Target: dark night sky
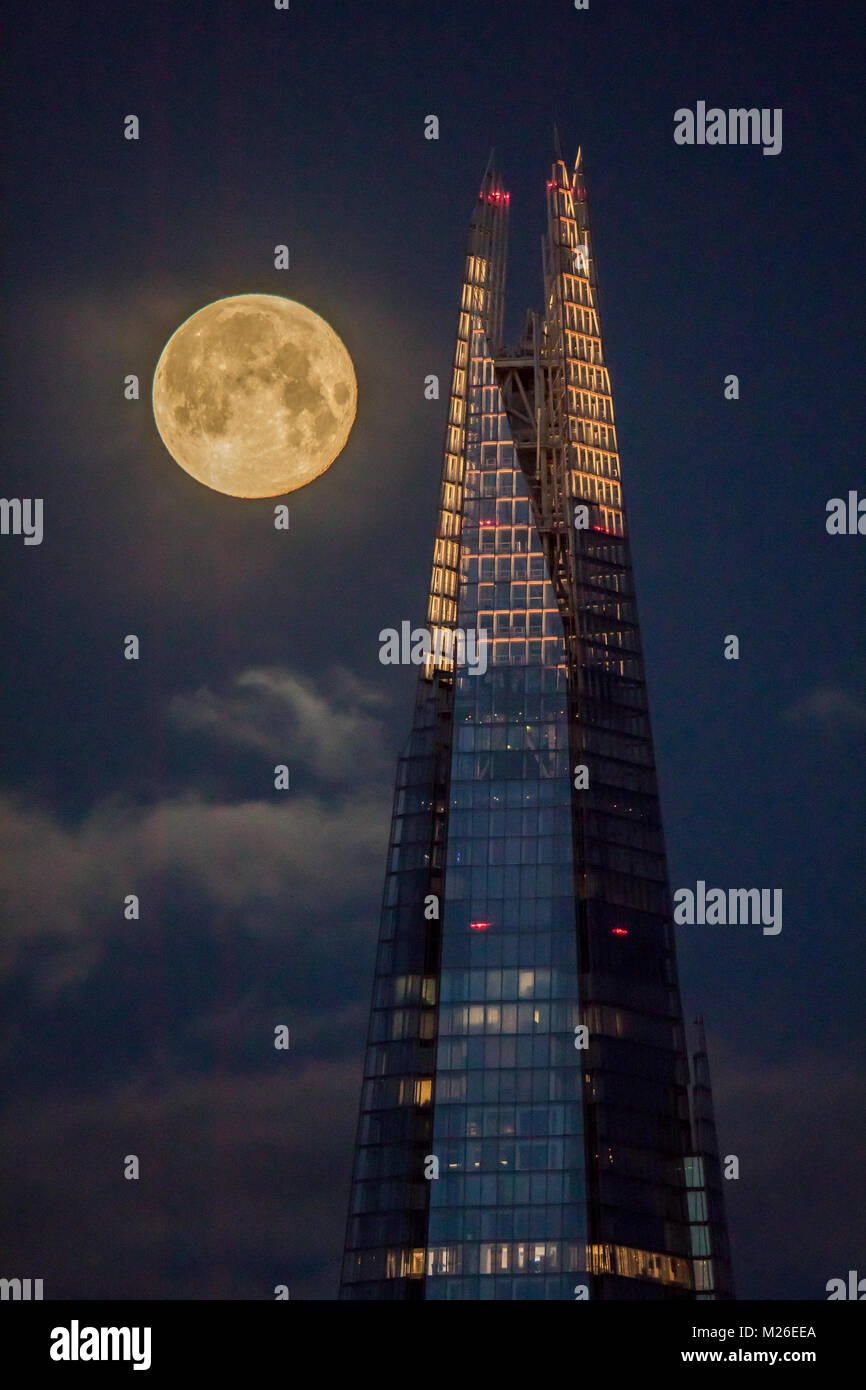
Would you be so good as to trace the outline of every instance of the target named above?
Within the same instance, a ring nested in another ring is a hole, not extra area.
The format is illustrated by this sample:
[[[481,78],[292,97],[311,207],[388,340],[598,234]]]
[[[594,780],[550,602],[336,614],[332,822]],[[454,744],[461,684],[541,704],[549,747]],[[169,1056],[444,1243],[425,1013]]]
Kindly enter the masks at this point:
[[[740,1296],[823,1298],[826,1280],[863,1266],[861,1033],[866,713],[863,615],[866,538],[826,535],[826,500],[866,486],[862,449],[862,140],[857,5],[592,3],[324,4],[228,4],[13,6],[4,49],[4,497],[44,497],[44,544],[1,536],[3,681],[0,822],[4,1052],[2,1275],[44,1277],[46,1298],[266,1298],[284,1281],[295,1299],[335,1297],[396,752],[409,728],[414,671],[379,665],[379,629],[423,618],[446,405],[423,400],[424,375],[449,376],[465,230],[491,143],[511,191],[510,336],[541,297],[539,241],[555,119],[569,154],[585,152],[673,884],[783,888],[784,931],[773,938],[752,927],[677,929],[686,1015],[706,1015],[722,1151],[740,1156],[741,1179],[726,1186]],[[174,465],[157,437],[147,395],[157,355],[177,324],[207,301],[250,290],[297,297],[334,325],[357,363],[360,414],[346,450],[327,475],[291,497],[291,531],[274,532],[271,502],[242,502],[205,490]],[[673,112],[696,104],[783,108],[783,151],[675,146]],[[292,792],[273,792],[274,763],[291,765]],[[140,893],[142,921],[123,921],[122,898]],[[141,636],[142,660],[122,660],[124,634]],[[123,401],[123,377],[141,376],[143,400]],[[274,1052],[273,1026],[291,1026],[291,1052]],[[740,635],[740,662],[722,660],[724,634]],[[125,1154],[141,1157],[140,1182],[122,1179]],[[725,374],[740,376],[740,401],[722,399]],[[273,246],[286,242],[293,268],[273,269]],[[142,121],[138,144],[121,135],[129,112]],[[439,142],[422,138],[427,113],[440,116]]]

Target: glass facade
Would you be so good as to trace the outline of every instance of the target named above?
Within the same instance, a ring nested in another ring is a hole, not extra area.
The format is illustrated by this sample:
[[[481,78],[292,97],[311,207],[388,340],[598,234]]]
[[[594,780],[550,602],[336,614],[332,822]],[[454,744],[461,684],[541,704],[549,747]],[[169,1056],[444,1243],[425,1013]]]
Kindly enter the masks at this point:
[[[674,1276],[643,1286],[647,1274],[608,1268],[592,1282],[594,1298],[686,1297],[691,1246],[684,1189],[685,1161],[691,1146],[686,1049],[676,971],[671,906],[612,397],[599,322],[594,252],[581,158],[572,172],[557,160],[547,187],[548,235],[545,250],[546,310],[540,353],[547,365],[541,415],[550,439],[548,493],[565,499],[566,526],[549,504],[549,563],[562,571],[559,598],[568,633],[569,719],[573,765],[586,768],[586,785],[573,795],[578,949],[582,1016],[590,1031],[583,1075],[590,1241],[671,1259]],[[544,510],[542,470],[528,468],[540,513]]]
[[[477,331],[472,340],[458,596],[458,624],[487,634],[488,669],[481,675],[456,671],[455,684],[432,1151],[439,1157],[439,1179],[431,1183],[428,1241],[434,1254],[426,1290],[427,1299],[573,1298],[574,1270],[582,1270],[587,1232],[580,1062],[573,1044],[580,1014],[576,951],[566,666],[563,628],[522,474],[517,465],[485,332]]]
[[[489,166],[468,235],[427,616],[431,645],[419,677],[413,729],[399,766],[348,1224],[342,1298],[459,1299],[687,1298],[732,1296],[720,1185],[707,1075],[701,1062],[697,1091],[700,1144],[692,1136],[684,1030],[676,974],[671,908],[610,385],[604,361],[581,156],[572,172],[558,159],[548,183],[544,316],[530,315],[520,347],[507,352],[500,344],[509,196]],[[476,670],[456,638],[482,632],[487,644]]]

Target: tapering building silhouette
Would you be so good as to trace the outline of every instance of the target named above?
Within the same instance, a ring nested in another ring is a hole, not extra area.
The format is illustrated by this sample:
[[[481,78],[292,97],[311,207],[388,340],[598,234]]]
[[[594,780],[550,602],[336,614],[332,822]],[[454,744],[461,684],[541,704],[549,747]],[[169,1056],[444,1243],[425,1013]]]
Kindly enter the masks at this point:
[[[491,156],[470,227],[461,296],[426,629],[412,732],[399,763],[340,1297],[355,1299],[625,1299],[733,1297],[705,1044],[696,1053],[692,1121],[687,1050],[675,961],[672,914],[612,402],[599,324],[595,262],[581,155],[571,171],[558,153],[547,186],[543,314],[528,313],[521,345],[508,351],[502,341],[508,198]],[[456,632],[486,634],[485,660],[469,664]]]

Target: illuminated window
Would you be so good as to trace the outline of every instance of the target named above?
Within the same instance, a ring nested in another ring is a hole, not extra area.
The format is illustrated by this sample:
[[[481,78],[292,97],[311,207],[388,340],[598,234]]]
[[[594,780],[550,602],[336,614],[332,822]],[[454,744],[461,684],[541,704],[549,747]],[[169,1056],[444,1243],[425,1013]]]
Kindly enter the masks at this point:
[[[710,1260],[702,1259],[693,1261],[694,1273],[695,1290],[706,1290],[711,1289],[713,1285],[712,1274],[712,1265]]]

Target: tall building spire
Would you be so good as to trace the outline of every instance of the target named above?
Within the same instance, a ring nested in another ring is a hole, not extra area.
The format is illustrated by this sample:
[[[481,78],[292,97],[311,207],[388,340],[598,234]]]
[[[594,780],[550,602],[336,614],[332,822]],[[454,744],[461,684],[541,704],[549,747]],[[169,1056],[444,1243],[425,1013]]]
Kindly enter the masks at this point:
[[[412,733],[399,762],[343,1274],[343,1298],[678,1299],[731,1296],[731,1286],[720,1263],[708,1277],[702,1247],[725,1259],[724,1224],[711,1152],[708,1078],[696,1056],[695,1138],[689,1120],[688,1063],[676,968],[671,907],[612,398],[598,311],[595,261],[581,155],[570,170],[558,149],[547,184],[543,312],[530,311],[521,346],[508,352],[501,341],[509,199],[491,153],[471,220],[461,289],[427,620]]]

